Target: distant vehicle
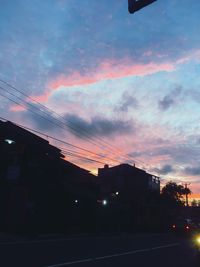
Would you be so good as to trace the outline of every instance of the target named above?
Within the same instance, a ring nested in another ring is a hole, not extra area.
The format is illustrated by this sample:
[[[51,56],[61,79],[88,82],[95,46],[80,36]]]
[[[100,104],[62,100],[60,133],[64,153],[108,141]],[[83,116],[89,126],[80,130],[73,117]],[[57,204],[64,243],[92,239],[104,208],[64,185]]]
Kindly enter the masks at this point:
[[[196,255],[199,262],[200,260],[200,233],[199,233],[194,236],[192,242],[193,240],[193,248],[195,249],[196,253]]]
[[[131,14],[137,11],[138,11],[143,8],[151,4],[156,1],[158,0],[128,0],[128,9],[130,14],[131,12]]]
[[[172,225],[171,226],[171,230],[175,233],[185,234],[189,234],[194,233],[200,229],[198,225],[191,219],[187,219],[179,218],[181,219],[176,219]]]

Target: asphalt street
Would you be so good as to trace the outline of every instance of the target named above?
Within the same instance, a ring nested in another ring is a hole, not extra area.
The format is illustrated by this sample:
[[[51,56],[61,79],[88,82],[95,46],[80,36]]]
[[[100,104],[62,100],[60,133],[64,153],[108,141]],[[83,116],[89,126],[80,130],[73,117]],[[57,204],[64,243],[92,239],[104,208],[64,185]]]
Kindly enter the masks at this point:
[[[84,236],[68,238],[55,238],[35,239],[16,241],[6,241],[0,242],[0,267],[53,267],[67,266],[78,267],[101,267],[109,267],[113,266],[120,267],[124,266],[139,267],[153,266],[154,267],[195,267],[200,266],[196,253],[188,239],[175,237],[169,234],[142,234],[132,235],[123,234],[119,235]]]

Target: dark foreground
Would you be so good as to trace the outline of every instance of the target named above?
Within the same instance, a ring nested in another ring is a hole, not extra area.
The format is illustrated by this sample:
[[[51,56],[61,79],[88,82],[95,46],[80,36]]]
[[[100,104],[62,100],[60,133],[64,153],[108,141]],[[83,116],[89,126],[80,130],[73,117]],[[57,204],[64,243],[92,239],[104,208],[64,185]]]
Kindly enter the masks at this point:
[[[184,238],[179,238],[166,234],[148,234],[128,235],[105,236],[87,236],[67,238],[58,238],[58,237],[42,239],[35,239],[16,241],[4,241],[0,243],[0,267],[13,267],[17,266],[24,267],[58,267],[62,266],[83,267],[101,267],[109,267],[113,266],[118,267],[144,267],[148,266],[159,267],[186,267],[200,266],[200,262],[197,262],[197,257],[189,241]]]

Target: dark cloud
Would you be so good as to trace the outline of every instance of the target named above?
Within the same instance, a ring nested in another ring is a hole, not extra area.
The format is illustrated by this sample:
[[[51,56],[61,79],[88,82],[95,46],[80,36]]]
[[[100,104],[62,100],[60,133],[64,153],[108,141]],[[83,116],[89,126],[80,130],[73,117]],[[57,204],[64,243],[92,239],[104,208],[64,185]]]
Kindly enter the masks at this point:
[[[27,121],[32,122],[35,128],[36,127],[38,129],[47,131],[51,131],[60,126],[62,127],[62,123],[58,121],[58,120],[53,112],[47,109],[43,106],[39,105],[40,104],[27,103],[26,105],[27,109],[26,111],[22,111],[21,114],[22,118]]]
[[[163,156],[169,159],[169,162],[174,162],[176,165],[185,166],[183,165],[187,166],[188,164],[193,165],[200,163],[199,159],[200,157],[200,150],[198,149],[197,148],[195,144],[194,145],[188,144],[180,145],[176,145],[170,144],[172,145],[167,145],[160,148],[156,148],[156,149],[152,151],[152,157],[163,157]]]
[[[163,99],[160,100],[158,104],[159,104],[159,108],[164,111],[177,104],[180,98],[182,93],[182,88],[180,87],[178,87],[176,88],[169,93],[169,94],[164,96]]]
[[[135,127],[131,121],[125,121],[121,120],[111,119],[100,117],[93,117],[87,120],[80,117],[80,116],[73,114],[67,114],[63,116],[59,115],[53,111],[39,104],[27,103],[26,105],[27,111],[21,111],[21,116],[23,120],[31,122],[37,129],[48,131],[58,131],[58,127],[61,129],[60,133],[66,130],[76,136],[82,138],[87,138],[93,136],[110,136],[118,134],[127,133],[134,131]]]
[[[196,176],[200,175],[200,166],[198,167],[186,167],[184,171],[186,174]]]
[[[175,172],[174,168],[170,165],[165,165],[161,168],[155,168],[152,170],[156,172],[156,173],[164,175]]]
[[[126,112],[130,109],[128,108],[138,108],[139,104],[138,105],[138,100],[133,96],[130,95],[125,92],[123,95],[121,100],[120,101],[119,106],[115,108],[116,111],[125,112]]]
[[[128,157],[134,157],[132,158],[137,157],[138,157],[142,156],[146,154],[146,152],[142,151],[135,151],[130,153],[129,152]]]
[[[152,159],[162,158],[166,159],[165,164],[162,168],[158,169],[153,169],[152,172],[157,171],[159,172],[157,173],[163,173],[163,174],[171,171],[176,172],[181,172],[184,174],[188,173],[192,170],[188,169],[184,172],[184,166],[189,166],[187,165],[196,166],[200,165],[200,151],[197,147],[196,142],[182,145],[173,145],[169,139],[168,143],[162,143],[162,146],[153,148],[149,151],[148,144],[147,142],[146,149],[147,150],[137,151],[132,151],[134,152],[127,154],[131,157],[140,157]],[[171,167],[174,165],[178,166],[175,168]],[[195,172],[199,171],[196,169],[194,169]],[[151,144],[155,143],[152,140]]]
[[[169,109],[170,107],[174,105],[175,102],[174,101],[170,96],[166,96],[161,100],[159,101],[159,105],[160,109],[165,110]]]
[[[200,103],[200,93],[198,89],[191,89],[193,90],[188,90],[187,95],[191,97],[193,101],[198,102],[196,103]]]
[[[72,133],[80,137],[85,138],[85,136],[109,136],[118,134],[123,133],[127,133],[134,130],[134,128],[131,122],[130,121],[126,121],[110,119],[98,117],[94,117],[89,120],[86,120],[76,115],[70,114],[64,115],[66,120],[74,130],[71,130]]]

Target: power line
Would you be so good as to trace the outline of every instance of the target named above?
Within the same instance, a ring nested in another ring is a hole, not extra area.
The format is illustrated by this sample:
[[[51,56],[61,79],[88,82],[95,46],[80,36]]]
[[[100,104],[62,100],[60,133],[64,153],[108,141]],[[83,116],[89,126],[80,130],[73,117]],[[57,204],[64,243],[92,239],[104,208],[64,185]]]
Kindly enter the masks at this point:
[[[96,153],[84,148],[74,145],[73,145],[70,143],[62,141],[62,144],[63,143],[67,145],[81,150],[89,153],[95,156],[109,160],[111,160],[112,162],[121,163],[118,160],[111,158],[107,156],[103,156],[100,154]],[[41,132],[30,128],[13,122],[15,124],[21,127],[31,131],[35,132],[44,136],[48,138],[50,138],[56,141],[57,141],[61,142],[61,140],[57,138],[51,136],[47,134],[45,134]],[[30,112],[39,116],[53,124],[58,126],[65,130],[62,126],[43,116],[42,115],[37,113],[31,109],[29,109]],[[21,106],[27,108],[25,107],[27,106],[22,103],[20,103],[0,93],[0,95],[4,97],[14,103]],[[18,98],[18,97],[11,93],[9,93],[13,96]],[[107,164],[107,162],[106,162],[102,162],[100,163]],[[1,89],[2,89],[1,85],[0,88]],[[19,100],[21,100],[20,98]],[[5,119],[4,117],[3,119]],[[93,161],[94,163],[94,160]]]
[[[61,126],[60,123],[65,126],[66,126],[72,130],[75,134],[81,138],[83,137],[78,133],[77,134],[77,129],[73,128],[70,124],[69,126],[66,122],[63,122],[56,118],[51,115],[53,114],[57,114],[55,115],[63,119],[65,119],[63,117],[54,111],[48,108],[32,98],[23,92],[7,82],[1,79],[0,80],[0,81],[19,93],[28,98],[33,102],[37,103],[40,106],[49,112],[51,112],[51,114],[48,113],[43,110],[40,109],[36,106],[33,104],[26,101],[20,97],[12,93],[6,89],[0,86],[0,90],[1,89],[14,97],[15,97],[21,101],[19,102],[23,102],[26,104],[20,103],[19,103],[5,96],[3,97],[5,97],[16,104],[22,106],[27,109],[27,107],[29,111],[37,115],[59,127],[60,127],[65,130],[67,130]],[[30,107],[33,107],[38,113],[38,109],[39,111],[39,113],[44,113],[44,114],[52,117],[53,121],[48,118],[45,117],[33,111]],[[105,151],[109,149],[104,146],[103,148],[98,145],[90,140],[90,139],[94,140],[94,138],[90,137],[89,142],[95,145],[101,149]],[[146,165],[146,163],[140,160],[133,159],[134,161],[139,163],[140,166],[141,162],[143,164],[142,168],[147,168],[143,165]],[[124,155],[120,155],[118,154],[117,156],[125,158]],[[128,161],[132,160],[132,157],[129,156]],[[105,143],[108,143],[106,142],[100,138],[99,139]],[[107,157],[105,158],[110,159],[113,161],[113,159]],[[112,148],[113,150],[113,146],[110,146],[110,144],[107,144]],[[114,160],[116,162],[121,163],[117,160]],[[87,133],[87,138],[89,138],[88,134]],[[59,123],[55,123],[55,121],[57,122]],[[69,121],[71,124],[73,123]],[[111,152],[110,149],[109,150],[109,152]],[[84,135],[86,136],[85,132]],[[86,133],[85,129],[84,130]]]
[[[15,97],[21,101],[25,103],[26,104],[17,104],[19,105],[23,105],[23,107],[28,109],[29,111],[34,112],[30,109],[28,108],[31,106],[33,108],[37,111],[44,113],[44,114],[52,117],[52,115],[40,109],[31,103],[28,102],[21,98],[22,97],[17,96],[14,94],[10,92],[4,88],[0,86],[0,89],[7,92],[9,94]],[[65,123],[64,123],[57,119],[58,118],[53,117],[53,120],[59,121],[58,122],[63,124],[68,127],[73,131],[81,138],[81,135],[77,133],[76,129],[74,129],[74,128],[70,126]],[[51,121],[47,118],[39,114],[38,115],[42,117],[50,122]],[[91,143],[96,145],[95,143],[90,141]],[[58,126],[62,128],[60,125],[56,124]],[[34,113],[36,114],[35,111]]]
[[[85,151],[97,156],[102,157],[102,155],[96,153],[84,148],[79,147],[75,145],[73,145],[69,143],[65,142],[66,144],[74,147]],[[64,128],[60,125],[45,117],[40,114],[37,113],[30,109],[29,110],[29,111],[43,118],[44,119],[45,119],[51,123],[62,128],[62,129],[67,130]],[[4,95],[3,96],[0,92],[0,95],[4,97],[18,105],[25,107],[26,107],[25,105],[21,104],[18,102]],[[105,157],[108,159],[113,161],[113,159],[108,157]],[[58,141],[58,139],[56,140],[56,138],[53,138],[57,141]],[[50,137],[51,136],[45,135],[46,136]],[[1,86],[0,88],[1,90]]]
[[[65,148],[58,146],[56,147],[59,148],[64,155],[67,153],[73,153],[73,154],[84,158],[87,159],[94,161],[94,160],[98,162],[98,163],[107,164],[107,162],[102,162],[101,160],[101,163],[98,159],[94,159],[88,158],[88,154],[83,153],[75,151],[71,149]]]
[[[65,144],[72,147],[89,153],[95,156],[106,159],[113,162],[120,163],[118,160],[111,158],[107,156],[103,156],[100,154],[96,153],[84,148],[76,146],[77,145],[72,145],[71,143],[65,142]],[[29,111],[36,115],[41,117],[46,120],[55,125],[62,128],[62,129],[67,130],[61,126],[63,125],[60,125],[57,123],[53,121],[48,118],[47,118],[31,109],[29,109]],[[43,134],[46,138],[47,137],[54,139],[56,141],[62,141],[58,139],[47,134],[44,134],[40,132],[24,126],[18,124],[19,126],[27,129],[31,131],[33,131],[39,134]],[[0,95],[1,95],[11,101],[18,105],[19,105],[26,108],[28,106],[24,105],[26,104],[20,103],[0,93]],[[17,98],[21,101],[22,101],[19,97],[9,92],[9,94]],[[4,90],[5,89],[0,86],[0,89]],[[102,162],[101,163],[106,164],[107,164],[107,162]],[[145,167],[143,166],[141,167],[145,169]],[[100,161],[97,162],[99,163],[101,162]],[[140,161],[140,162],[144,163],[141,161]],[[93,161],[94,163],[94,160]]]
[[[102,155],[89,150],[62,140],[50,135],[37,130],[31,128],[14,122],[3,117],[0,117],[0,119],[7,121],[11,121],[14,124],[20,127],[30,131],[46,137],[58,142],[62,143],[66,145],[74,148],[91,154],[98,157],[108,159],[114,162],[120,163],[120,162],[114,159],[110,158],[106,156],[102,156]],[[87,155],[82,153],[71,150],[61,147],[58,146],[58,147],[64,155],[65,155],[82,159],[92,162],[94,162],[102,164],[106,164],[108,162],[103,162],[98,160],[92,159],[87,157]],[[18,104],[20,103],[0,93],[0,95],[4,97],[9,100],[18,105],[22,106],[24,105]],[[178,165],[176,166],[180,168],[183,166],[178,166]],[[30,111],[34,113],[35,113],[31,109]],[[40,114],[38,114],[36,113],[38,115]]]
[[[67,156],[70,156],[85,160],[85,161],[94,162],[96,163],[105,164],[105,162],[100,161],[86,157],[84,157],[80,155],[76,154],[78,153],[73,153],[62,151],[61,150],[62,154],[63,154]]]
[[[25,93],[9,83],[1,79],[0,80],[0,81],[11,88],[24,96],[29,99],[33,102],[37,103],[40,106],[49,112],[50,112],[61,118],[61,119],[65,121],[64,124],[68,127],[73,131],[81,138],[80,134],[77,134],[77,130],[72,126],[66,123],[66,121],[61,115],[57,113],[53,110],[47,107],[34,99],[26,94]],[[77,128],[81,130],[83,135],[88,139],[90,143],[95,144],[97,147],[98,145],[93,142],[90,141],[91,140],[93,140],[94,142],[95,138],[93,137],[91,137],[90,133],[85,129],[84,129],[79,126],[77,127],[77,125],[73,122],[68,119],[68,122],[73,125]],[[121,152],[120,150],[114,147],[104,140],[102,138],[98,137],[98,138],[96,137],[97,142],[102,146],[102,143],[109,147],[114,151],[115,149],[115,154]],[[27,104],[27,101],[26,101],[15,95],[14,95],[15,97],[20,98],[20,100],[26,103]],[[45,111],[38,109],[41,111],[39,112],[44,112],[45,114],[49,116],[49,115],[53,116],[50,114],[45,112]],[[38,108],[33,105],[34,104],[29,103],[28,104],[36,109]],[[58,120],[58,119],[54,117],[54,119]],[[8,90],[7,92],[11,94]],[[102,147],[99,149],[103,149]],[[125,157],[128,159],[126,155]],[[4,90],[6,89],[4,88],[3,88]],[[64,123],[62,122],[61,122],[62,124]],[[105,146],[104,149],[105,151]],[[129,159],[130,161],[130,156]],[[116,152],[117,151],[119,152]],[[119,154],[118,155],[119,157]]]
[[[31,128],[25,126],[11,121],[14,124],[20,127],[25,129],[36,133],[49,138],[55,141],[57,141],[64,144],[80,150],[87,152],[91,154],[99,157],[104,157],[100,154],[96,153],[89,150],[76,145],[74,145],[70,143],[57,138],[52,136],[48,134],[46,134]],[[108,159],[110,160],[113,161],[116,161],[111,158],[105,157],[103,158]],[[6,120],[8,121],[7,119],[3,118],[0,119]],[[1,92],[0,95],[2,95]]]

